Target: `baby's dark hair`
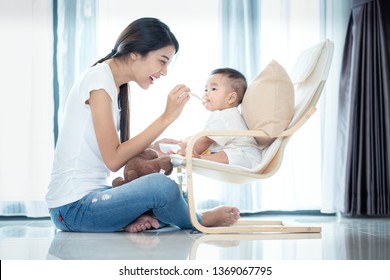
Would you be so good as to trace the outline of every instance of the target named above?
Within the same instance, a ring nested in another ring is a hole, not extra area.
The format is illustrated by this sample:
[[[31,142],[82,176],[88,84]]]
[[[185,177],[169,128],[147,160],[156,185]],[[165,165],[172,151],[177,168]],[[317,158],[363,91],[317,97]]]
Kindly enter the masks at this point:
[[[241,104],[242,101],[247,88],[247,82],[245,77],[242,73],[237,70],[230,68],[219,68],[214,70],[209,74],[211,75],[220,74],[226,76],[229,80],[231,89],[237,93],[237,105]]]

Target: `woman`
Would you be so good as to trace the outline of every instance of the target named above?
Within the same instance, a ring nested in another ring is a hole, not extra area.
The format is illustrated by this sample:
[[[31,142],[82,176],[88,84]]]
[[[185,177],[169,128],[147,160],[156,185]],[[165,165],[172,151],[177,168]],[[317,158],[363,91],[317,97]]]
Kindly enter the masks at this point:
[[[167,75],[167,67],[179,48],[179,44],[167,25],[155,18],[141,18],[130,24],[120,35],[112,52],[84,72],[72,88],[69,94],[57,144],[49,188],[46,198],[52,220],[57,228],[66,231],[109,232],[124,230],[131,232],[137,232],[152,228],[157,228],[167,225],[175,225],[183,229],[192,227],[189,218],[187,204],[183,198],[176,183],[162,174],[152,174],[113,189],[108,183],[109,171],[116,172],[132,157],[140,153],[153,143],[170,124],[178,118],[189,98],[190,89],[184,85],[176,85],[168,95],[164,113],[137,136],[129,139],[129,122],[128,85],[130,81],[136,82],[141,88],[146,89],[162,76]],[[206,226],[227,226],[236,222],[239,217],[239,210],[234,207],[222,206],[198,215],[199,221]]]

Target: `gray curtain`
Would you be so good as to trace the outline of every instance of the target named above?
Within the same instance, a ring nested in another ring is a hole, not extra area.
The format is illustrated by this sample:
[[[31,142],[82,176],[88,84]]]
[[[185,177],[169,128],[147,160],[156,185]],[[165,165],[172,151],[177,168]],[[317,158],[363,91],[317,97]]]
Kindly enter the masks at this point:
[[[53,72],[53,95],[55,107],[54,114],[54,138],[56,143],[58,132],[58,127],[61,122],[62,114],[67,96],[75,80],[81,72],[98,60],[96,56],[96,28],[97,0],[53,0],[53,33],[54,37]]]
[[[347,129],[348,133],[340,131],[339,135],[345,135],[346,139],[339,139],[347,142],[345,196],[344,214],[348,216],[373,216],[390,215],[390,105],[390,17],[390,1],[386,0],[354,0],[344,50],[340,82],[340,98],[339,102],[340,124],[340,129]],[[343,123],[348,125],[343,128]]]

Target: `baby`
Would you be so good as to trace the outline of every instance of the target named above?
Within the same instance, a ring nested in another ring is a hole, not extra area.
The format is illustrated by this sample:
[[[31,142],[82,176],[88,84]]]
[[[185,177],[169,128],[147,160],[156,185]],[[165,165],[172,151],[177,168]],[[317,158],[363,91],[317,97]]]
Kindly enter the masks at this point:
[[[212,112],[204,127],[204,130],[248,130],[247,126],[238,108],[242,101],[247,87],[246,79],[243,74],[234,69],[228,68],[220,68],[212,71],[206,83],[205,91],[202,100],[204,107],[208,110]],[[253,137],[233,136],[209,136],[198,139],[194,146],[193,153],[193,157],[214,161],[227,164],[243,166],[243,167],[252,168],[259,164],[262,157],[262,153]],[[188,140],[188,138],[179,144],[181,149],[176,152],[179,154],[185,156],[185,150]]]

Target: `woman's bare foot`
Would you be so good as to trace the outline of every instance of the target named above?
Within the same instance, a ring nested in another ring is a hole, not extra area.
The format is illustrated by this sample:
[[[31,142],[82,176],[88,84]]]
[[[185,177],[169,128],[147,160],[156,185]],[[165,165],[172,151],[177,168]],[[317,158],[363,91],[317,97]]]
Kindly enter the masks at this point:
[[[125,229],[128,232],[134,233],[144,231],[153,227],[153,228],[157,229],[161,226],[160,225],[158,221],[154,216],[153,214],[149,213],[145,213],[138,218],[132,223],[128,225]]]
[[[215,208],[214,208],[201,214],[202,218],[202,225],[205,226],[212,226],[216,227],[221,226],[229,226],[237,222],[237,221],[240,217],[240,213],[239,209],[235,207],[225,206],[220,206]]]

